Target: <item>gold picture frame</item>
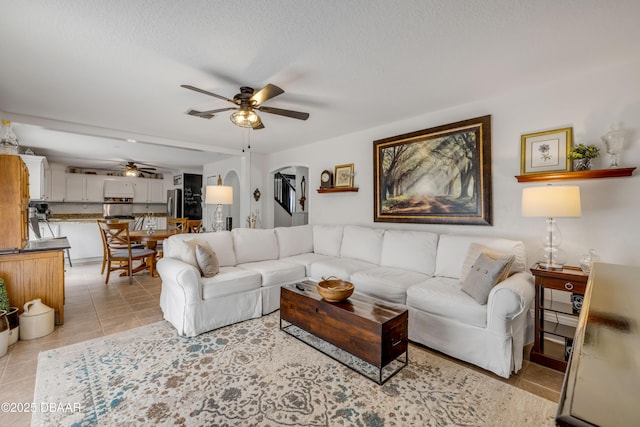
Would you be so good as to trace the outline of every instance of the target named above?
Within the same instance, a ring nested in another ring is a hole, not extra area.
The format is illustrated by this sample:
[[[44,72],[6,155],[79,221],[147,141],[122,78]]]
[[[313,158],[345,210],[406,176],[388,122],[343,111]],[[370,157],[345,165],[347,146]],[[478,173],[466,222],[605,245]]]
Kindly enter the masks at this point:
[[[521,135],[521,175],[554,172],[563,172],[571,170],[571,160],[567,157],[572,145],[572,127],[539,132]]]
[[[492,225],[491,142],[491,115],[479,117],[439,126],[379,140],[373,141],[374,195],[374,222],[389,222],[435,224]]]
[[[349,188],[353,187],[354,181],[354,164],[353,163],[340,165],[335,166],[334,171],[334,187],[339,188]]]

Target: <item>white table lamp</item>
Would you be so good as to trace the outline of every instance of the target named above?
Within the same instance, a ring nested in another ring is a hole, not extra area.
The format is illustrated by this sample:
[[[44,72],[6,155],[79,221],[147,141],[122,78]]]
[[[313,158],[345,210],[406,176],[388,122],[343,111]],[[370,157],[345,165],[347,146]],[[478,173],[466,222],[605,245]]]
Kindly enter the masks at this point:
[[[219,176],[218,181],[218,185],[210,185],[206,187],[205,199],[207,204],[216,204],[214,227],[213,227],[215,231],[224,231],[224,226],[222,216],[222,205],[229,205],[233,204],[233,188],[230,186],[225,186],[221,185],[221,179]]]
[[[563,217],[581,217],[580,188],[577,186],[549,186],[524,188],[522,192],[522,216],[539,217],[546,217],[547,226],[543,243],[544,249],[543,261],[539,264],[540,268],[551,270],[562,270],[563,266],[566,261],[566,254],[559,247],[562,242],[562,237],[554,218]]]

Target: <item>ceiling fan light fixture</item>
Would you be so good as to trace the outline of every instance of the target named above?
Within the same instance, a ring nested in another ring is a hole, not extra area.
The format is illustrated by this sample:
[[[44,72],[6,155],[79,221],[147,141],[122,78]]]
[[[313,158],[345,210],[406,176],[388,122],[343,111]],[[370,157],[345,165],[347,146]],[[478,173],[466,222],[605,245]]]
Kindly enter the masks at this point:
[[[261,123],[260,117],[251,109],[239,109],[230,115],[231,121],[236,125],[240,127],[247,128],[253,128],[257,126]]]
[[[125,176],[136,177],[137,175],[137,168],[133,166],[126,166],[125,172]]]

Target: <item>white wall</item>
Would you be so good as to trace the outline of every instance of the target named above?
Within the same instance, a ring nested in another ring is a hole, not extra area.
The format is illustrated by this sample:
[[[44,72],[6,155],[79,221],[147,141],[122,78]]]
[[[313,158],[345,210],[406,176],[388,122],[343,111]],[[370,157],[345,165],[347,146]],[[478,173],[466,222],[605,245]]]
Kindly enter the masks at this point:
[[[620,123],[634,132],[631,141],[626,142],[621,159],[621,166],[640,166],[640,62],[586,71],[569,79],[561,80],[445,110],[269,155],[262,171],[263,175],[287,165],[309,165],[308,191],[309,223],[343,223],[369,225],[375,227],[427,230],[437,232],[491,235],[524,240],[528,248],[530,264],[535,261],[545,223],[543,218],[525,218],[520,215],[521,190],[529,184],[519,184],[513,176],[520,174],[520,135],[542,130],[573,126],[575,142],[594,143],[601,147],[603,155],[593,168],[605,168],[609,165],[605,148],[600,138],[614,124]],[[373,141],[409,132],[480,116],[490,114],[492,120],[493,226],[475,226],[381,223],[373,223]],[[578,259],[590,248],[595,248],[603,262],[640,265],[640,233],[636,227],[640,204],[637,193],[640,188],[639,170],[632,177],[623,178],[569,181],[565,183],[581,186],[583,214],[581,218],[562,218],[557,220],[564,238],[563,248],[569,253],[569,264],[578,265]],[[355,163],[355,186],[359,187],[358,193],[317,194],[320,171],[345,163]],[[394,108],[382,99],[380,108]]]

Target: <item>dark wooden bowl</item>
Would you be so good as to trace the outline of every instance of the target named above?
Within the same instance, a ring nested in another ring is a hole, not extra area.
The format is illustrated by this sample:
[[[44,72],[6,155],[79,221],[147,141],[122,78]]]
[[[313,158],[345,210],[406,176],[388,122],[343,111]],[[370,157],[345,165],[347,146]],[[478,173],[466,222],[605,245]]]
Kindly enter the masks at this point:
[[[332,302],[339,302],[345,300],[351,296],[354,291],[354,285],[350,282],[345,281],[338,279],[321,280],[317,286],[318,293],[327,301]]]

